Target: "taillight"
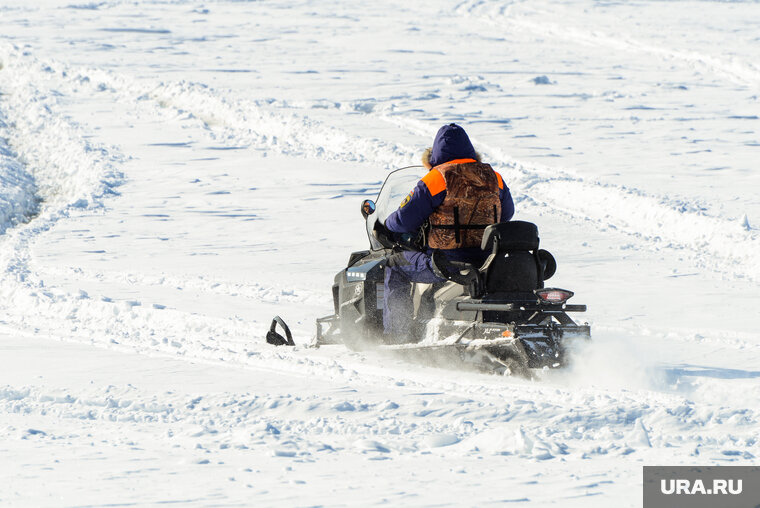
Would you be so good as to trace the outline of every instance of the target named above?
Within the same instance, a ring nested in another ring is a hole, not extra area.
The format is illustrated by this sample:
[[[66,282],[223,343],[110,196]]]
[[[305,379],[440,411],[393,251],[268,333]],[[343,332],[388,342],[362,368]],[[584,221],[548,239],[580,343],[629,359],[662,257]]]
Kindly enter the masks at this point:
[[[542,289],[538,289],[533,291],[539,298],[543,302],[555,304],[561,304],[565,302],[575,294],[571,291],[555,288],[546,288]]]

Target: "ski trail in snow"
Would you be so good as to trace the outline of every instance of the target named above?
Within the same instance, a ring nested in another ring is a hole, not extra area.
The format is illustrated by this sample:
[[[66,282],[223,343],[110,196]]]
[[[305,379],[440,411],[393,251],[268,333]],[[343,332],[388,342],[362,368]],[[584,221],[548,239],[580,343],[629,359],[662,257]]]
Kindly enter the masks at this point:
[[[264,387],[255,387],[250,391],[190,391],[186,388],[154,394],[128,387],[99,383],[85,387],[54,389],[30,385],[7,385],[0,387],[0,411],[24,414],[31,418],[51,413],[63,421],[70,419],[168,426],[191,440],[190,447],[200,443],[209,447],[265,445],[275,451],[306,456],[321,450],[326,442],[345,453],[366,451],[370,446],[398,456],[446,446],[446,456],[461,457],[473,452],[548,460],[553,458],[584,459],[675,447],[687,455],[702,446],[720,453],[750,458],[756,446],[752,432],[759,419],[758,411],[724,402],[720,407],[676,393],[658,393],[634,388],[613,392],[559,377],[545,385],[463,373],[449,379],[423,367],[401,373],[401,369],[363,366],[356,372],[337,364],[300,364],[301,370],[287,371],[287,363],[271,357],[269,363],[237,366],[271,373],[273,379]],[[119,362],[136,362],[132,356],[89,350],[87,356],[117,357]],[[350,443],[369,432],[375,442]],[[351,389],[338,388],[324,381],[342,381]],[[207,360],[209,366],[230,366],[219,360]],[[307,394],[293,388],[311,382]],[[245,378],[245,372],[227,372],[236,378]],[[757,391],[749,389],[744,397],[757,397]],[[153,355],[147,362],[158,362],[162,358]],[[53,346],[63,354],[68,348]]]
[[[503,169],[513,192],[530,198],[529,204],[546,210],[551,213],[562,213],[577,222],[594,222],[598,227],[611,229],[630,235],[638,245],[645,245],[653,251],[664,249],[684,250],[691,253],[697,265],[718,273],[755,281],[760,280],[760,236],[755,230],[748,230],[735,220],[709,215],[709,211],[699,204],[650,194],[638,189],[619,186],[575,176],[561,168],[526,163],[515,160],[500,148],[489,146],[473,138],[473,142],[482,151],[497,169]],[[385,120],[417,134],[430,135],[429,128],[417,121],[396,117],[380,116]]]
[[[638,243],[645,242],[651,250],[670,248],[689,251],[696,257],[698,266],[734,277],[760,281],[760,237],[756,232],[745,230],[737,220],[709,216],[700,204],[651,195],[639,190],[582,179],[555,167],[544,167],[513,160],[501,149],[480,144],[475,141],[492,160],[499,161],[510,170],[516,190],[550,211],[560,211],[579,221],[595,221],[599,226],[614,229],[634,237]],[[356,154],[362,154],[358,160],[372,163],[382,167],[400,167],[416,159],[416,152],[396,145],[391,147],[392,157],[388,156],[388,146],[378,140],[353,138],[329,127],[323,138],[302,137],[303,130],[321,124],[295,115],[264,112],[257,106],[219,104],[216,95],[184,85],[169,85],[168,89],[157,88],[153,95],[164,104],[173,104],[179,112],[194,111],[195,102],[216,104],[211,109],[224,111],[225,115],[217,115],[210,125],[211,130],[219,126],[224,134],[216,137],[229,144],[256,143],[263,148],[273,148],[286,155],[299,154],[329,159],[356,160]],[[413,120],[408,121],[397,117],[380,116],[380,118],[405,127],[411,132],[430,135],[430,129]],[[256,116],[262,120],[254,120],[255,130],[251,130],[249,118]],[[271,127],[279,136],[264,135]],[[595,197],[578,202],[578,195]],[[326,150],[319,149],[321,139],[325,140]],[[204,117],[206,107],[196,116]],[[321,132],[326,128],[322,126],[314,132]]]
[[[50,68],[33,63],[31,72],[26,57],[4,44],[0,44],[0,60],[3,64],[0,74],[0,88],[3,94],[0,103],[0,134],[17,154],[6,166],[10,171],[9,175],[22,172],[27,193],[18,203],[26,207],[25,216],[35,213],[35,220],[24,227],[8,230],[0,240],[3,244],[3,267],[1,276],[7,283],[1,288],[9,299],[17,288],[17,283],[32,284],[28,267],[29,243],[39,233],[50,228],[53,223],[77,210],[101,207],[103,197],[115,194],[122,177],[115,168],[122,156],[115,151],[92,145],[82,137],[79,127],[54,112],[58,94],[53,91],[46,93],[40,91],[39,86],[52,80]],[[11,152],[4,150],[4,157]]]
[[[285,155],[333,160],[377,163],[382,160],[381,167],[394,168],[408,164],[409,155],[414,152],[400,144],[388,144],[378,139],[365,139],[354,136],[341,129],[298,115],[269,111],[264,104],[254,101],[238,102],[225,99],[220,92],[200,83],[180,82],[146,83],[100,69],[83,69],[69,70],[62,64],[56,63],[63,73],[74,74],[72,78],[107,87],[126,100],[137,103],[149,101],[163,108],[202,122],[213,138],[230,146],[252,146],[261,150],[270,150]]]
[[[506,166],[518,172],[518,184],[537,206],[569,215],[576,221],[591,221],[601,229],[615,230],[630,235],[637,246],[646,245],[652,252],[664,249],[689,252],[694,258],[696,266],[737,279],[760,280],[760,235],[743,227],[738,220],[709,215],[709,211],[696,203],[648,194],[643,191],[570,176],[551,176],[562,172],[555,168],[543,168],[511,160]],[[495,160],[510,160],[500,149],[490,148],[489,153],[496,156]]]
[[[67,333],[75,341],[111,344],[128,343],[139,351],[158,350],[182,355],[194,350],[207,352],[198,356],[216,357],[216,349],[247,358],[239,346],[261,335],[260,325],[254,321],[216,319],[205,316],[192,315],[160,306],[144,308],[139,301],[117,301],[92,299],[85,292],[73,293],[46,285],[29,265],[31,244],[39,234],[50,229],[54,223],[72,214],[104,207],[104,199],[113,194],[122,177],[115,168],[123,158],[116,150],[91,145],[81,134],[79,127],[57,113],[56,101],[62,96],[57,90],[67,85],[86,86],[92,78],[79,74],[71,76],[12,48],[0,46],[4,67],[0,74],[3,99],[0,103],[0,117],[4,119],[2,133],[24,160],[24,164],[7,157],[10,151],[3,148],[3,162],[9,176],[29,174],[20,182],[42,197],[39,216],[25,227],[10,230],[1,238],[3,267],[0,293],[8,310],[6,322],[23,329],[44,330],[54,334]],[[131,284],[180,286],[213,294],[235,294],[261,302],[311,301],[315,298],[309,293],[299,297],[295,292],[257,285],[247,285],[215,280],[183,280],[161,277],[78,273],[71,274],[75,278],[86,276],[127,281]],[[100,90],[103,82],[94,82],[93,87]]]
[[[760,237],[756,231],[746,229],[736,220],[711,215],[701,204],[649,194],[643,191],[576,177],[561,168],[524,163],[513,159],[500,148],[485,145],[474,140],[496,165],[508,168],[510,184],[514,190],[529,197],[532,203],[552,213],[558,212],[582,222],[593,221],[598,227],[611,229],[630,235],[638,245],[645,245],[651,250],[672,249],[690,252],[697,266],[735,278],[760,281]],[[146,83],[99,69],[72,69],[58,62],[37,63],[50,74],[59,74],[64,82],[75,82],[98,90],[109,89],[122,98],[139,104],[149,101],[182,116],[202,122],[213,139],[229,146],[250,146],[283,154],[334,160],[366,162],[387,168],[404,166],[418,157],[416,151],[399,144],[389,144],[378,139],[360,138],[306,117],[267,108],[258,102],[241,103],[224,97],[217,91],[197,83]],[[431,135],[431,129],[422,122],[381,114],[367,113],[371,117],[376,117],[421,135]],[[578,195],[592,197],[579,202]]]
[[[453,13],[473,18],[478,21],[499,27],[507,27],[512,30],[522,30],[541,36],[546,36],[579,44],[596,46],[605,49],[629,53],[642,53],[654,56],[663,60],[679,62],[697,70],[707,71],[738,84],[760,88],[760,69],[756,64],[743,61],[733,56],[728,59],[698,52],[689,52],[645,43],[624,34],[611,35],[600,31],[590,31],[563,24],[546,21],[547,16],[540,22],[534,22],[517,12],[512,2],[506,3],[501,0],[468,0],[455,7]],[[532,9],[531,14],[541,17],[551,12]]]
[[[238,319],[217,319],[168,309],[143,307],[139,301],[92,300],[86,293],[71,294],[59,288],[49,287],[29,268],[29,246],[36,236],[50,228],[55,222],[80,210],[102,207],[105,199],[121,179],[114,166],[121,158],[84,140],[76,126],[55,113],[58,94],[47,94],[39,87],[43,82],[57,88],[62,83],[51,78],[57,73],[46,65],[12,51],[4,56],[2,115],[9,120],[6,136],[23,157],[44,199],[39,217],[26,226],[10,230],[2,237],[4,262],[0,291],[6,311],[3,324],[16,334],[21,330],[36,330],[34,336],[49,334],[51,338],[65,337],[69,341],[115,348],[123,347],[145,353],[162,353],[194,359],[259,364],[264,369],[274,361],[285,371],[297,372],[308,371],[307,365],[316,366],[315,376],[333,371],[334,360],[318,361],[295,357],[264,347],[248,349],[251,338],[260,336],[260,325],[254,321]],[[219,286],[217,282],[199,280],[188,284],[193,289],[214,292],[237,290],[252,298],[277,301],[299,297],[262,287]],[[188,281],[144,278],[138,282],[146,284],[187,284]],[[88,79],[80,75],[73,78],[78,83],[88,83]]]
[[[292,290],[288,291],[278,287],[256,283],[243,283],[200,275],[193,278],[164,275],[149,275],[136,272],[125,273],[120,271],[90,270],[80,267],[70,267],[58,269],[48,270],[48,273],[60,275],[66,278],[82,278],[88,280],[136,286],[154,286],[173,288],[180,287],[184,290],[215,295],[233,296],[273,304],[285,303],[294,304],[311,304],[316,305],[323,304],[323,296],[304,291]]]

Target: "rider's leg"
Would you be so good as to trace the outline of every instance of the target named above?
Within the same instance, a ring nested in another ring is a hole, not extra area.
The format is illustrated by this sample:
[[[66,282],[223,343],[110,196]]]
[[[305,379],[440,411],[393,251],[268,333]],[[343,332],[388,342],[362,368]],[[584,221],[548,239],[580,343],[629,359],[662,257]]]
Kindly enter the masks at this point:
[[[440,282],[444,280],[436,276],[432,269],[430,256],[426,252],[405,251],[395,254],[389,258],[385,273],[384,286],[384,302],[383,313],[384,333],[394,339],[404,337],[408,332],[413,310],[411,292],[412,282],[431,283]]]

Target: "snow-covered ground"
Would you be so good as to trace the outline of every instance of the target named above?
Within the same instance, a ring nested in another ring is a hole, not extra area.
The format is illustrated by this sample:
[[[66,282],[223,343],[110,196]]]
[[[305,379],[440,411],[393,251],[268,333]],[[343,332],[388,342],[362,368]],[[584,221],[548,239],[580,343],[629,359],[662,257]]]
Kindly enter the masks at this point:
[[[177,503],[204,505],[354,506],[383,504],[472,506],[505,502],[569,506],[640,506],[642,465],[758,464],[760,423],[760,227],[760,3],[753,1],[653,1],[628,2],[479,0],[357,3],[348,1],[1,0],[0,16],[0,505],[69,506]],[[531,382],[453,369],[438,369],[338,347],[309,348],[316,318],[331,313],[331,280],[353,251],[367,248],[359,202],[375,195],[389,169],[415,163],[439,126],[454,121],[466,127],[479,151],[503,174],[516,199],[517,219],[535,221],[560,267],[551,284],[575,290],[577,303],[586,303],[594,339],[569,371],[547,373]],[[264,336],[274,313],[291,323],[298,347],[285,350],[264,345]]]

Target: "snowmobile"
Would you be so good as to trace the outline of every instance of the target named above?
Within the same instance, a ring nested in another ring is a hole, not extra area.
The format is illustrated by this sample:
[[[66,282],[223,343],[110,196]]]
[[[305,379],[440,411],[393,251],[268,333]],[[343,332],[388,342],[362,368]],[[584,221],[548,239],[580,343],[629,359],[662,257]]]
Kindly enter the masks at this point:
[[[393,235],[378,226],[394,211],[403,198],[428,171],[422,166],[411,166],[390,172],[375,201],[365,199],[361,206],[371,249],[352,253],[345,268],[336,275],[332,289],[335,313],[317,320],[316,345],[343,343],[352,349],[376,348],[401,352],[428,360],[442,353],[447,361],[475,363],[484,370],[529,377],[531,369],[564,367],[568,362],[567,347],[570,341],[591,339],[589,324],[577,324],[569,317],[568,312],[585,312],[586,306],[566,303],[573,293],[565,289],[543,287],[556,270],[556,262],[548,251],[539,248],[538,228],[530,222],[512,221],[488,226],[484,232],[481,248],[490,254],[482,266],[450,261],[439,251],[432,251],[433,269],[445,282],[431,284],[413,283],[411,318],[407,337],[400,343],[383,335],[384,268],[390,256],[401,249],[425,249],[425,238],[430,226],[423,224],[415,235]]]

